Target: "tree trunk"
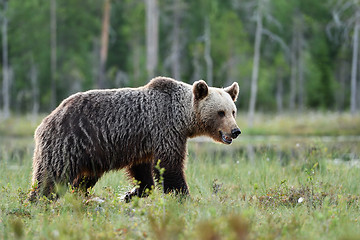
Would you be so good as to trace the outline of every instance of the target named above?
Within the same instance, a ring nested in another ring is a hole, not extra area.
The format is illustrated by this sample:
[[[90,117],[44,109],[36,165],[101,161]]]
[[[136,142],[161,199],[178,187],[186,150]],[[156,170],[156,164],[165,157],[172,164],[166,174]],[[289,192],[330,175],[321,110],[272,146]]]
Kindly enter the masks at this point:
[[[351,94],[350,105],[351,113],[354,114],[356,113],[356,107],[357,109],[356,103],[357,85],[356,83],[357,79],[357,75],[358,53],[359,36],[360,18],[360,10],[357,10],[356,15],[356,19],[354,28],[353,47],[352,65],[351,74]]]
[[[56,88],[57,68],[57,43],[56,38],[57,38],[56,34],[57,30],[56,17],[56,0],[51,0],[50,13],[50,24],[51,44],[50,42],[51,48],[51,105],[51,109],[54,109],[56,106],[56,97],[57,99],[56,92]]]
[[[171,65],[172,77],[173,77],[178,80],[181,80],[181,76],[180,55],[181,51],[180,40],[180,20],[182,8],[181,4],[181,0],[174,0],[173,7],[173,32],[171,38],[172,38],[171,53]]]
[[[302,54],[302,50],[301,50],[297,53],[299,53],[298,64],[298,74],[299,88],[298,97],[299,110],[302,111],[304,110],[304,84],[305,86],[304,77],[304,71]],[[300,43],[301,42],[301,38],[299,38]],[[300,47],[300,44],[299,45]]]
[[[280,71],[282,70],[278,70],[277,79],[277,86],[276,97],[277,109],[278,113],[282,113],[283,109],[283,82],[282,77]]]
[[[291,54],[291,67],[290,86],[290,96],[289,107],[290,111],[294,111],[295,110],[296,92],[297,92],[296,87],[296,80],[298,63],[297,62],[297,53],[296,55],[297,49],[297,44],[298,44],[297,40],[296,31],[294,27],[292,37],[291,51],[290,56]]]
[[[2,88],[3,100],[3,116],[6,120],[10,115],[10,78],[9,74],[8,55],[8,45],[7,34],[8,20],[6,15],[7,11],[7,1],[3,1],[3,6],[2,37],[2,47],[3,55],[2,53],[3,67],[3,84]]]
[[[35,120],[38,115],[39,109],[39,97],[38,78],[38,73],[36,63],[35,65],[34,61],[32,57],[31,62],[30,77],[32,89],[33,104],[32,111],[32,122],[35,123]]]
[[[262,36],[262,31],[263,27],[262,20],[262,14],[261,3],[259,0],[258,13],[257,11],[256,22],[256,31],[255,40],[254,53],[253,64],[252,73],[251,84],[250,101],[249,105],[248,122],[248,126],[251,127],[253,126],[254,116],[255,112],[256,100],[257,91],[258,83],[257,85],[258,79],[259,69],[260,55]]]
[[[158,62],[158,43],[159,13],[158,4],[157,0],[146,0],[146,50],[147,54],[146,59],[146,66],[149,80],[155,76],[155,73]]]
[[[298,68],[298,102],[299,110],[302,111],[304,110],[304,84],[305,86],[304,77],[303,57],[302,51],[303,53],[303,44],[304,40],[303,29],[303,22],[300,13],[298,13],[299,15],[298,19],[299,21],[297,29],[297,41],[298,45],[297,43],[298,62],[297,60]]]
[[[99,76],[100,72],[99,74],[100,67],[99,69],[100,63],[100,42],[98,37],[94,36],[92,42],[91,64],[91,69],[92,85],[95,87],[97,87],[97,83]]]
[[[204,57],[206,64],[207,68],[206,73],[207,71],[206,77],[206,81],[209,86],[213,86],[213,62],[211,56],[211,35],[209,19],[207,17],[205,20],[205,35],[204,33],[205,42]]]
[[[225,83],[226,81],[226,85],[230,85],[234,82],[237,81],[238,72],[239,70],[236,66],[236,65],[238,62],[238,60],[236,56],[235,57],[235,52],[232,52],[230,57],[228,61],[227,62],[227,72],[226,76],[227,76]]]
[[[141,52],[142,54],[141,42],[138,37],[131,43],[131,48],[133,52],[132,60],[133,74],[134,84],[135,86],[139,84],[139,82],[141,74]]]
[[[110,0],[105,0],[104,3],[103,15],[102,26],[101,38],[100,57],[100,66],[98,79],[97,83],[97,87],[100,88],[104,88],[106,87],[105,80],[105,73],[106,63],[108,51],[109,31],[110,13]]]
[[[200,79],[201,79],[202,73],[201,62],[200,64],[201,55],[200,50],[198,45],[196,44],[194,47],[193,52],[192,50],[193,55],[192,60],[193,71],[192,78],[192,82],[194,82]]]
[[[346,61],[343,59],[341,59],[339,74],[338,78],[340,82],[340,88],[338,92],[337,90],[337,108],[340,112],[344,111],[345,95],[346,84],[346,80],[349,71],[347,61]]]

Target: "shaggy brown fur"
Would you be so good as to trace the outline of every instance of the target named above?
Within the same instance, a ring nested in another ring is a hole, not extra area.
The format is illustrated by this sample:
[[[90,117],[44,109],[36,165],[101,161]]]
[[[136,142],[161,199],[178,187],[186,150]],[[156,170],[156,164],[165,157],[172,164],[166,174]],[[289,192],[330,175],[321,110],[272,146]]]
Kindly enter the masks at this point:
[[[33,189],[30,195],[30,199],[35,199],[39,194],[47,196],[56,191],[55,186],[68,184],[86,191],[89,187],[93,187],[99,178],[106,172],[123,168],[127,168],[128,173],[140,183],[140,187],[127,194],[127,200],[135,195],[142,196],[145,190],[154,186],[153,173],[158,180],[158,172],[153,170],[157,160],[161,159],[161,167],[165,168],[163,185],[165,192],[173,191],[188,194],[188,188],[185,180],[184,169],[187,139],[194,136],[207,135],[217,141],[229,144],[240,132],[235,121],[236,108],[234,103],[237,97],[239,89],[237,82],[225,89],[213,88],[208,87],[204,81],[200,80],[191,85],[179,82],[173,79],[162,77],[157,77],[144,87],[107,90],[94,90],[75,94],[66,99],[48,116],[44,119],[35,132],[35,148],[33,160]]]

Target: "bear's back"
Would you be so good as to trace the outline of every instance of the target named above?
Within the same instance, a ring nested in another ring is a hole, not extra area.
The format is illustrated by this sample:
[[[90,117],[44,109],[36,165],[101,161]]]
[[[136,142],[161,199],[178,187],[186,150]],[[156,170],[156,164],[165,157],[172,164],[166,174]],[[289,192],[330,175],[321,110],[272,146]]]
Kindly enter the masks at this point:
[[[182,129],[187,121],[185,118],[189,109],[188,105],[191,101],[191,89],[185,84],[169,78],[162,77],[158,77],[151,80],[145,87],[96,90],[77,93],[67,98],[42,122],[37,131],[36,135],[49,131],[56,136],[65,138],[70,132],[71,134],[85,132],[87,133],[80,135],[89,135],[88,133],[97,133],[92,135],[114,143],[119,141],[126,142],[141,141],[145,136],[156,135],[161,135],[165,131],[175,128],[173,127]],[[76,134],[75,138],[80,137]]]

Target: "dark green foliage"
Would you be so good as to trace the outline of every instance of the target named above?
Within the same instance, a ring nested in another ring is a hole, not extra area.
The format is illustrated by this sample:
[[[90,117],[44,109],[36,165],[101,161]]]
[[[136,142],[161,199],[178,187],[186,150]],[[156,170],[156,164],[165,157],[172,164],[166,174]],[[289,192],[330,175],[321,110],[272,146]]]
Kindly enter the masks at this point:
[[[219,87],[224,86],[233,81],[238,81],[241,89],[238,103],[239,109],[247,110],[249,95],[254,43],[255,25],[253,18],[255,10],[254,1],[224,1],[220,0],[208,1],[178,0],[182,8],[180,12],[180,38],[181,52],[180,57],[181,81],[193,82],[195,77],[206,80],[206,63],[204,59],[204,29],[205,19],[209,19],[211,36],[211,55],[213,66],[214,85]],[[329,39],[325,29],[332,20],[333,0],[323,1],[299,0],[292,1],[278,0],[267,2],[263,21],[264,27],[280,38],[290,50],[293,31],[298,31],[296,21],[302,18],[303,36],[303,45],[301,50],[304,68],[304,100],[306,108],[337,109],[347,109],[349,104],[348,95],[350,91],[348,70],[342,72],[341,68],[351,65],[351,51],[340,50],[350,48],[352,30],[350,25],[348,36]],[[33,95],[30,74],[31,67],[35,66],[37,70],[40,106],[41,111],[48,112],[50,105],[50,5],[49,1],[28,0],[26,1],[10,1],[6,15],[9,21],[8,33],[9,51],[9,62],[14,74],[14,79],[11,86],[11,109],[17,112],[30,112],[33,105]],[[57,1],[57,103],[72,93],[95,88],[99,70],[99,56],[102,19],[104,1],[86,0],[82,1],[64,0]],[[110,27],[108,55],[106,66],[106,86],[110,88],[114,87],[141,86],[148,82],[146,68],[145,1],[124,1],[111,1]],[[273,111],[277,108],[275,95],[277,90],[277,79],[281,77],[283,86],[283,105],[285,110],[288,106],[290,87],[291,64],[289,53],[271,37],[264,34],[261,49],[260,72],[257,108],[263,111]],[[170,62],[173,25],[174,1],[159,0],[160,17],[159,24],[159,62],[156,74],[171,76]],[[344,18],[351,19],[351,9],[344,12]],[[345,79],[345,87],[339,89],[340,77]],[[195,75],[196,61],[198,65],[198,71]],[[335,96],[345,96],[344,100]]]

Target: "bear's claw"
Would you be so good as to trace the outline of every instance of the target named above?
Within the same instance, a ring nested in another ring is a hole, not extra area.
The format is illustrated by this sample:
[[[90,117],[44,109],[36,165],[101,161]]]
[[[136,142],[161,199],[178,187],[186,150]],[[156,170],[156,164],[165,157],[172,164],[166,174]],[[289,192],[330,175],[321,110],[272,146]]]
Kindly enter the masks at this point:
[[[120,197],[121,201],[123,201],[127,203],[129,203],[131,201],[132,197],[137,196],[136,192],[135,195],[133,192],[129,191],[130,192],[126,192],[123,196]]]
[[[137,196],[140,197],[145,197],[149,195],[144,193],[142,194],[140,194],[141,192],[139,188],[138,187],[134,187],[131,191],[126,192],[123,196],[120,197],[121,200],[127,202],[125,203],[129,203],[133,197]]]

